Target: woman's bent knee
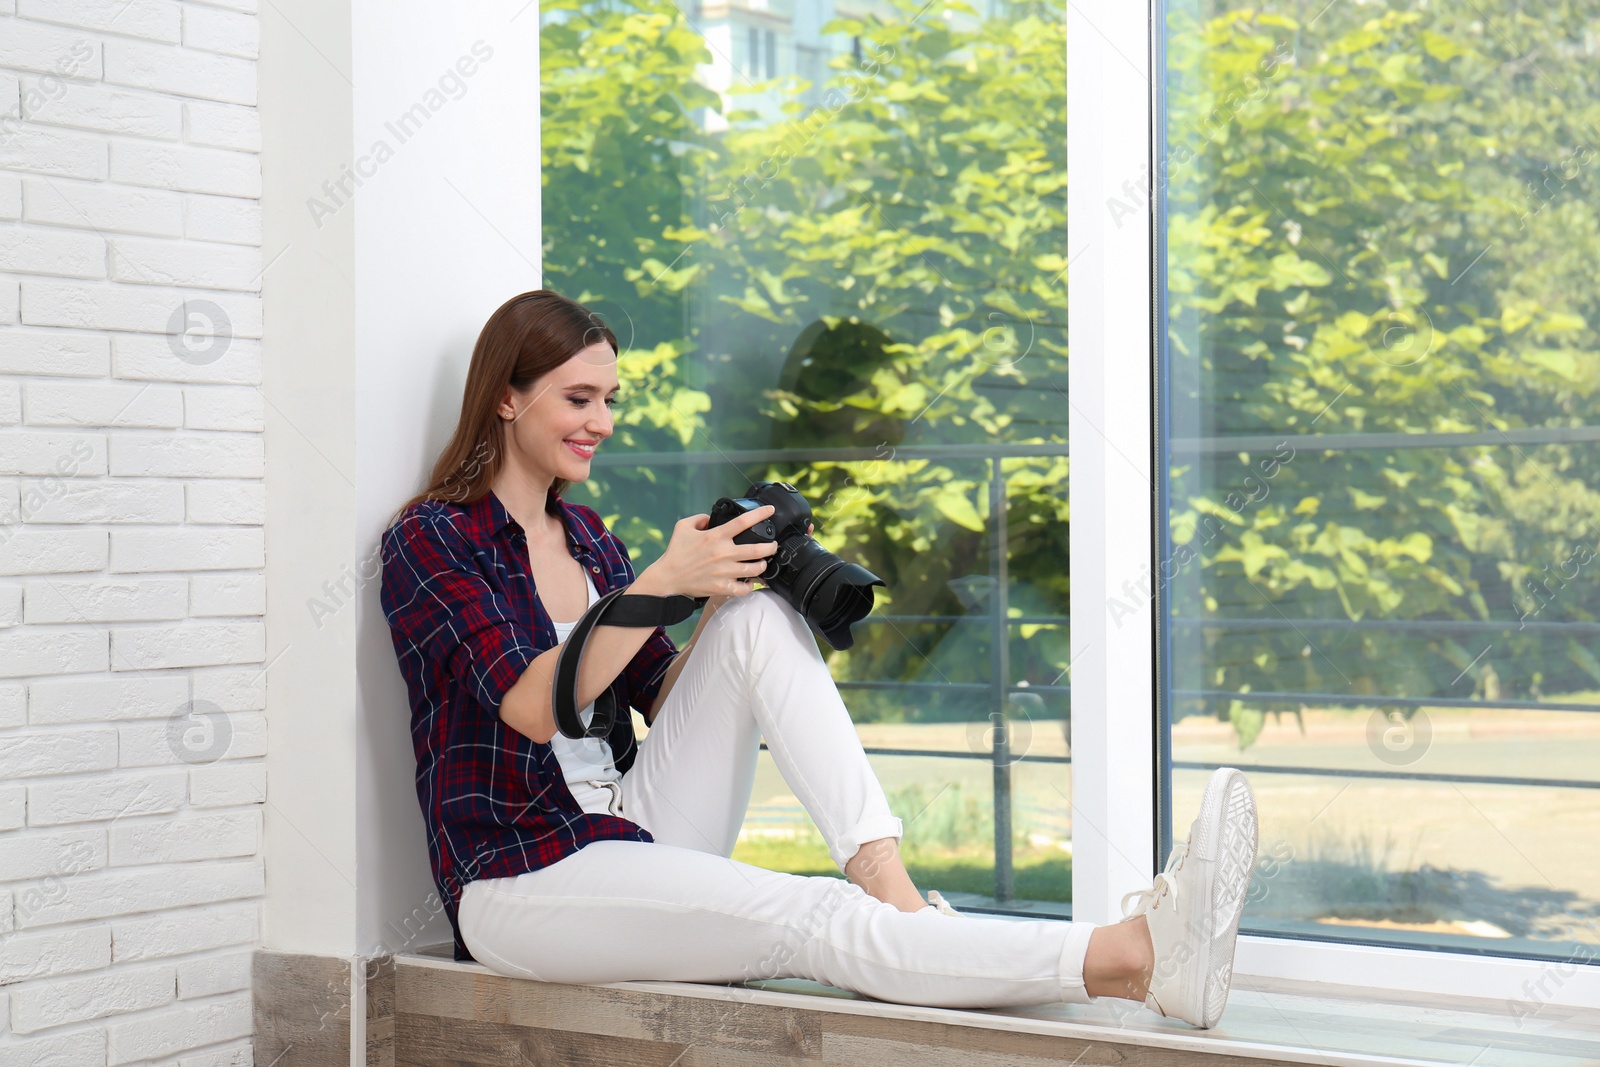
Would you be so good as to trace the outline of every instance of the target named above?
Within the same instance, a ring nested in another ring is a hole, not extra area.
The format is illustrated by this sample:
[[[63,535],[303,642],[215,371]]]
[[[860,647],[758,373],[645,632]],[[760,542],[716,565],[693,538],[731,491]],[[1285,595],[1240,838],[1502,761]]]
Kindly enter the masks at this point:
[[[702,641],[726,641],[743,639],[751,645],[767,640],[790,640],[807,635],[805,621],[778,591],[767,588],[761,588],[723,604],[716,610],[701,637]]]

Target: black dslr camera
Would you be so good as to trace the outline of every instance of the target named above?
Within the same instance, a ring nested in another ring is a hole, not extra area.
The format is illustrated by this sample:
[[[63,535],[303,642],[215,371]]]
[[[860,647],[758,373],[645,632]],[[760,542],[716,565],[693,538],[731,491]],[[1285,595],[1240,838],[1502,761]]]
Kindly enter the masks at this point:
[[[806,531],[812,512],[803,495],[788,482],[754,482],[740,498],[718,498],[710,513],[708,528],[721,525],[743,513],[771,504],[775,513],[733,537],[736,544],[759,544],[775,540],[779,546],[760,575],[755,576],[779,593],[837,650],[849,649],[854,644],[850,627],[870,612],[874,602],[873,586],[885,586],[882,580],[860,565],[846,562],[820,546]]]
[[[806,531],[812,516],[808,503],[795,487],[785,482],[759,482],[751,485],[743,497],[718,499],[711,510],[708,528],[724,524],[734,517],[769,504],[775,508],[773,515],[735,535],[736,544],[778,543],[778,548],[757,577],[782,595],[797,612],[837,650],[853,646],[852,625],[870,613],[875,598],[871,587],[886,584],[865,568],[839,559],[816,543]],[[610,686],[596,698],[590,724],[584,725],[576,704],[577,679],[585,642],[596,624],[655,628],[683,621],[709,599],[678,594],[663,596],[625,593],[627,586],[612,589],[588,608],[561,646],[552,682],[552,709],[559,731],[568,738],[607,737],[618,719],[616,698]]]

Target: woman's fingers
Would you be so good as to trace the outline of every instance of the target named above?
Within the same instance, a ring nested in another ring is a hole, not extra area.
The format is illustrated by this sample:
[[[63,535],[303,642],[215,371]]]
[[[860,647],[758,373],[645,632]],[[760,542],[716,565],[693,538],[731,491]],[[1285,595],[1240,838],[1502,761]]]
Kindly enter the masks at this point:
[[[680,569],[687,574],[700,574],[703,580],[728,591],[723,596],[730,598],[748,595],[754,588],[752,582],[768,569],[770,559],[780,551],[777,541],[763,541],[752,544],[737,543],[735,537],[772,516],[776,510],[773,505],[764,505],[739,515],[716,527],[709,526],[709,515],[701,514],[681,520],[680,524],[700,533],[701,537],[684,539]],[[807,522],[807,535],[814,531],[814,523]]]
[[[733,528],[735,523],[740,523],[734,532],[740,532],[772,516],[775,512],[775,507],[771,505],[764,505],[741,515],[730,521],[727,525]]]

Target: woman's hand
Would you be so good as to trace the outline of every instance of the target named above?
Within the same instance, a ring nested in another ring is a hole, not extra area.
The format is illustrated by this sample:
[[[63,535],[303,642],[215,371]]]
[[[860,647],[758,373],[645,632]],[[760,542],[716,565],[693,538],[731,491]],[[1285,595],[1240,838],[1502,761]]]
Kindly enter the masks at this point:
[[[659,559],[639,575],[635,585],[640,591],[661,595],[677,594],[709,598],[705,607],[707,615],[728,600],[748,595],[755,590],[750,581],[767,569],[769,558],[778,551],[777,541],[751,545],[735,543],[734,538],[743,531],[770,517],[776,510],[769,504],[740,515],[717,527],[708,527],[710,515],[704,513],[684,518],[675,524],[667,549]],[[808,522],[808,535],[814,527]]]

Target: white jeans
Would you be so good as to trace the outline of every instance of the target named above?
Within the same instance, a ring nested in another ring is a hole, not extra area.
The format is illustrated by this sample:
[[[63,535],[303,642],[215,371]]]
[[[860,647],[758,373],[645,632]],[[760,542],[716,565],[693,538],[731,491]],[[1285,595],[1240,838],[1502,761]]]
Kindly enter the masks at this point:
[[[841,870],[864,842],[902,834],[808,626],[778,593],[761,589],[723,604],[704,628],[621,785],[623,815],[652,832],[655,842],[593,841],[552,865],[512,877],[474,880],[463,891],[458,914],[463,940],[479,963],[502,974],[562,983],[662,980],[721,983],[788,977],[806,978],[888,1001],[943,1007],[984,1007],[1090,1001],[1082,980],[1092,923],[945,915],[932,908],[906,913],[842,879],[775,872],[730,859],[751,794],[762,737],[782,774],[814,820]]]

